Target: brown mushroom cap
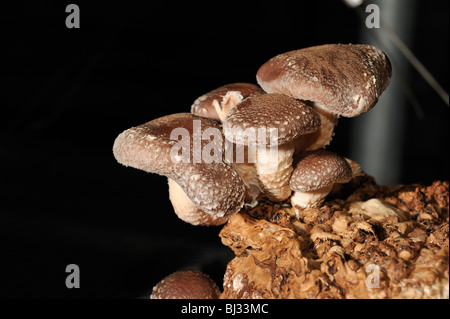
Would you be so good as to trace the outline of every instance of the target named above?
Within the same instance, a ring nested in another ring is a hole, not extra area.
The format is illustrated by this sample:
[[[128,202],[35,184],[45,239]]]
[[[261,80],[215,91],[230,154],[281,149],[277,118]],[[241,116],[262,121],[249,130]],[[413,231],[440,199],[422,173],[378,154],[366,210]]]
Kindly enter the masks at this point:
[[[282,93],[298,99],[312,101],[323,105],[329,112],[346,117],[354,117],[370,110],[376,103],[379,97],[389,84],[392,71],[390,61],[382,51],[370,45],[357,45],[329,44],[287,52],[274,57],[261,66],[257,73],[257,82],[267,93]]]
[[[294,165],[294,171],[292,174],[290,181],[290,186],[293,191],[306,192],[314,191],[326,187],[335,183],[345,183],[351,180],[352,176],[352,170],[348,162],[341,156],[332,152],[321,149],[319,150],[303,152]]]
[[[242,207],[244,196],[244,189],[242,180],[236,172],[227,164],[222,162],[216,163],[207,163],[202,160],[199,164],[193,162],[194,155],[193,138],[194,134],[193,121],[197,120],[201,121],[201,135],[207,128],[214,128],[221,131],[221,126],[216,121],[196,116],[189,113],[179,113],[162,117],[136,127],[131,128],[123,132],[116,138],[113,148],[114,155],[119,163],[149,172],[163,175],[175,181],[198,208],[215,217],[229,217]],[[172,148],[177,144],[179,140],[170,140],[171,131],[177,128],[184,128],[190,133],[190,162],[186,163],[172,159],[170,153]],[[210,141],[202,140],[202,149]]]
[[[199,271],[191,270],[181,270],[169,275],[159,282],[153,289],[153,291],[150,297],[152,299],[218,299],[220,294],[220,290],[216,283],[207,275]]]
[[[258,135],[258,129],[266,129],[265,139],[263,141],[267,147],[283,144],[293,140],[298,136],[308,134],[317,131],[320,127],[321,121],[319,116],[315,110],[302,102],[288,96],[281,94],[265,94],[248,98],[230,111],[224,121],[225,137],[236,144],[257,146],[259,144]],[[244,132],[249,129],[256,133],[252,136],[241,134],[236,134],[240,131]],[[271,135],[271,129],[278,129],[278,137],[275,141]],[[233,131],[233,134],[226,134]]]
[[[243,99],[255,95],[263,94],[264,92],[261,88],[256,85],[249,83],[233,83],[224,85],[205,94],[196,99],[191,107],[191,113],[200,116],[216,120],[221,120],[215,109],[213,102],[215,100],[220,104],[223,100],[227,93],[232,91],[239,92],[242,96]]]
[[[184,191],[176,182],[169,178],[168,177],[169,194],[169,198],[172,204],[172,206],[177,216],[182,220],[190,224],[195,226],[199,225],[204,226],[217,226],[221,225],[225,223],[229,220],[229,217],[217,217],[206,213],[197,207],[187,195]]]

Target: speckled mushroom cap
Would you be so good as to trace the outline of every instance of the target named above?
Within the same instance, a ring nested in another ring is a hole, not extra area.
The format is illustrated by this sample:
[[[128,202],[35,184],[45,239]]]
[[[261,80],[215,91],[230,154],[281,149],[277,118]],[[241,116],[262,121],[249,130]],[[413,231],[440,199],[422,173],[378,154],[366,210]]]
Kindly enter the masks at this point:
[[[244,99],[251,96],[263,94],[264,92],[261,88],[256,85],[249,83],[233,83],[224,85],[205,94],[201,96],[195,100],[191,107],[191,113],[200,116],[216,120],[221,120],[215,109],[212,102],[216,99],[219,104],[229,91],[236,91],[240,93]]]
[[[320,117],[315,110],[302,102],[283,94],[266,94],[248,98],[230,111],[225,119],[224,123],[225,137],[236,144],[257,146],[261,141],[267,146],[281,145],[290,141],[301,135],[308,134],[317,131],[320,127],[321,122]],[[258,140],[258,129],[266,129],[265,139]],[[276,140],[270,132],[271,129],[278,129],[278,135]],[[244,133],[247,129],[256,133],[254,134],[237,134],[240,130]]]
[[[242,207],[244,198],[244,188],[242,179],[229,165],[222,162],[216,163],[207,163],[203,161],[202,154],[197,154],[201,161],[200,163],[194,163],[194,157],[199,148],[193,147],[194,127],[193,120],[199,120],[201,124],[201,135],[207,128],[215,128],[221,132],[221,125],[215,121],[193,115],[189,113],[179,113],[162,117],[136,127],[131,128],[123,132],[116,138],[113,148],[114,155],[119,163],[152,173],[160,174],[172,179],[180,186],[195,205],[206,213],[216,217],[227,217],[233,214]],[[180,159],[172,158],[170,153],[172,148],[179,141],[170,139],[171,131],[176,128],[183,128],[188,131],[190,138],[190,163],[185,163]],[[201,151],[209,141],[201,139],[201,136],[195,136],[202,141]]]
[[[294,191],[306,192],[320,189],[335,183],[346,183],[350,181],[352,177],[352,170],[348,162],[341,156],[332,152],[321,149],[320,150],[310,151],[302,153],[300,157],[295,161],[294,168],[295,168],[290,180],[290,188]]]
[[[370,45],[361,45],[327,44],[283,53],[271,59],[261,66],[257,73],[257,82],[267,93],[282,93],[298,99],[311,101],[319,103],[332,113],[348,117],[354,117],[370,110],[376,103],[379,97],[389,84],[392,71],[390,61],[382,51]]]
[[[153,299],[219,299],[220,291],[216,283],[207,275],[199,271],[191,270],[181,270],[169,275],[162,280],[154,287],[150,298]]]

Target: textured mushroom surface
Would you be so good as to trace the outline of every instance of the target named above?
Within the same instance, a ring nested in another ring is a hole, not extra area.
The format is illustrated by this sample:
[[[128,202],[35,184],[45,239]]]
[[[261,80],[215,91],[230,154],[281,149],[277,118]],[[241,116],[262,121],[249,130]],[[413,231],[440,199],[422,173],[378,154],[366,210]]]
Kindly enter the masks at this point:
[[[316,111],[302,102],[282,94],[264,94],[246,99],[229,112],[224,121],[224,133],[227,140],[237,144],[257,148],[256,172],[263,192],[267,197],[275,201],[283,201],[290,196],[289,180],[292,170],[292,161],[295,145],[291,144],[297,137],[317,131],[320,127],[320,118]]]
[[[253,96],[259,95],[265,93],[262,89],[256,85],[249,83],[233,83],[224,85],[205,94],[197,98],[194,102],[191,107],[191,113],[200,116],[216,120],[221,120],[220,115],[218,114],[214,104],[217,103],[219,107],[224,107],[225,98],[229,92],[236,92],[241,95],[242,99]]]
[[[365,174],[354,178],[319,207],[300,210],[300,220],[295,218],[291,208],[262,202],[254,208],[247,207],[230,219],[220,234],[223,243],[234,251],[236,257],[228,264],[224,278],[224,290],[220,298],[417,298],[449,298],[449,183],[437,181],[430,186],[418,185],[387,187],[378,186],[373,179]],[[379,272],[378,283],[373,278],[376,268]]]
[[[301,154],[294,165],[294,170],[291,177],[290,182],[291,189],[295,191],[311,191],[319,189],[335,183],[345,183],[351,180],[352,176],[352,170],[350,164],[342,157],[334,153],[324,150],[319,150],[315,151],[308,151]]]
[[[381,94],[389,84],[392,70],[389,60],[381,50],[369,45],[360,45],[328,44],[320,46],[311,47],[284,53],[274,57],[261,66],[257,73],[257,80],[260,86],[268,93],[282,93],[303,100],[313,101],[324,106],[329,112],[347,117],[354,117],[370,110],[376,103]]]
[[[169,198],[172,204],[174,210],[178,217],[182,220],[193,225],[212,226],[216,226],[221,225],[227,222],[228,217],[217,217],[206,213],[200,209],[191,201],[187,195],[183,190],[176,182],[171,179],[168,179],[169,193]]]
[[[227,116],[224,123],[224,129],[236,132],[249,130],[256,134],[238,134],[228,135],[225,130],[225,137],[236,144],[249,145],[257,145],[262,142],[267,146],[281,145],[295,139],[296,137],[314,132],[318,130],[320,126],[320,118],[316,111],[302,102],[281,94],[265,94],[246,99],[231,111]],[[260,139],[258,135],[258,130],[265,130],[264,136]],[[278,131],[275,139],[271,132],[274,128]]]
[[[221,132],[221,126],[216,121],[196,116],[189,113],[178,113],[159,118],[139,126],[128,129],[119,135],[114,143],[113,152],[115,157],[119,163],[149,172],[163,175],[175,181],[198,208],[216,217],[226,217],[232,215],[243,205],[244,195],[244,188],[242,180],[236,172],[227,164],[222,161],[210,163],[205,162],[202,150],[210,141],[202,138],[204,131],[209,128],[217,129],[217,132]],[[184,129],[189,136],[189,154],[187,161],[183,161],[184,154],[171,156],[171,151],[179,142],[177,138],[171,140],[170,136],[174,129]],[[197,133],[194,129],[194,120],[200,121],[201,129]],[[194,139],[201,140],[201,147],[194,147]],[[198,158],[199,162],[194,161]]]
[[[153,291],[150,297],[152,299],[216,299],[220,296],[220,291],[216,283],[207,275],[199,271],[191,270],[181,270],[169,275],[160,281],[153,289]]]

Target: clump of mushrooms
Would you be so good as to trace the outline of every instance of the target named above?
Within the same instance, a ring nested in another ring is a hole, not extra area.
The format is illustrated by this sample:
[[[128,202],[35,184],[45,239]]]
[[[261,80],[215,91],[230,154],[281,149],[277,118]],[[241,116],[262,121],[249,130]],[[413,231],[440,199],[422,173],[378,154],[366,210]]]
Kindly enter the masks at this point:
[[[276,203],[290,203],[296,210],[320,205],[335,184],[348,182],[360,169],[357,163],[322,149],[330,144],[339,116],[354,117],[370,110],[388,85],[391,77],[391,66],[388,58],[381,50],[369,45],[357,45],[329,44],[287,52],[274,57],[262,65],[257,72],[257,85],[249,83],[230,83],[206,93],[195,100],[191,107],[191,113],[182,113],[165,116],[125,131],[118,136],[113,147],[114,155],[119,163],[149,172],[167,176],[169,183],[169,196],[176,214],[183,220],[194,225],[219,225],[225,223],[246,204],[255,205],[261,198]],[[218,145],[220,161],[211,162],[203,159],[204,153],[193,148],[186,161],[174,148],[181,143],[179,135],[172,133],[176,129],[181,129],[190,136],[186,148],[192,148],[200,135],[201,150],[212,141],[202,137],[210,128],[219,132]],[[242,150],[247,157],[241,162],[237,161],[237,155],[226,156],[230,149]],[[202,125],[198,131],[194,126],[195,120]]]
[[[320,117],[313,109],[300,101],[283,94],[266,94],[246,99],[229,112],[225,119],[224,128],[226,138],[236,144],[256,147],[256,171],[263,193],[271,200],[278,202],[282,201],[290,197],[289,179],[292,172],[292,161],[296,144],[291,143],[298,137],[315,132],[320,128]],[[278,133],[272,136],[273,131]]]
[[[193,225],[220,225],[225,223],[245,205],[256,205],[260,199],[270,200],[275,204],[291,204],[298,219],[302,210],[319,206],[336,185],[348,182],[362,171],[358,163],[323,149],[331,142],[339,116],[354,117],[370,110],[388,85],[391,77],[391,65],[388,58],[381,50],[369,45],[354,45],[330,44],[287,52],[274,57],[262,65],[257,72],[257,85],[249,83],[233,83],[225,85],[204,94],[195,100],[191,107],[191,113],[181,113],[165,116],[126,130],[116,138],[113,148],[114,155],[119,163],[148,172],[166,176],[169,184],[169,197],[175,212],[180,219]],[[154,287],[151,298],[169,299],[173,298],[206,299],[219,297],[220,291],[217,286],[207,275],[193,271],[180,271],[166,277]],[[237,160],[240,155],[245,155],[242,161]]]

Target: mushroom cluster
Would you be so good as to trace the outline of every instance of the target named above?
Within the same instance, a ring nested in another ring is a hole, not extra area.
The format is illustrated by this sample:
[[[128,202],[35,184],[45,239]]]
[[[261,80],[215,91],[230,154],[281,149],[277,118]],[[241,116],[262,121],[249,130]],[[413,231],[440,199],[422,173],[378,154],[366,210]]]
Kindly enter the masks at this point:
[[[275,56],[260,67],[256,76],[258,85],[247,83],[235,83],[224,85],[197,98],[191,106],[191,113],[181,113],[165,116],[126,130],[116,138],[112,152],[119,163],[149,172],[162,175],[168,178],[170,200],[179,218],[194,225],[222,225],[245,205],[255,205],[261,200],[268,200],[275,203],[291,204],[296,211],[319,205],[332,189],[334,184],[348,182],[355,173],[351,166],[352,161],[324,149],[330,143],[339,117],[355,117],[370,110],[388,85],[391,77],[391,66],[389,60],[381,50],[369,45],[357,45],[329,44],[292,51]]]
[[[190,113],[178,113],[162,117],[124,131],[115,140],[113,150],[115,158],[121,164],[168,177],[169,197],[175,212],[180,219],[193,225],[222,225],[244,208],[255,207],[259,202],[290,206],[298,219],[302,215],[302,211],[319,206],[336,185],[348,182],[362,171],[357,163],[324,149],[330,143],[339,117],[355,117],[370,110],[388,85],[391,77],[391,65],[385,54],[375,47],[368,45],[354,45],[330,44],[292,51],[275,56],[260,67],[256,77],[258,85],[249,83],[235,83],[224,85],[201,96],[193,102]],[[198,273],[178,272],[157,283],[151,298],[217,298],[219,293],[210,279]],[[200,287],[197,294],[182,289],[194,286]]]

